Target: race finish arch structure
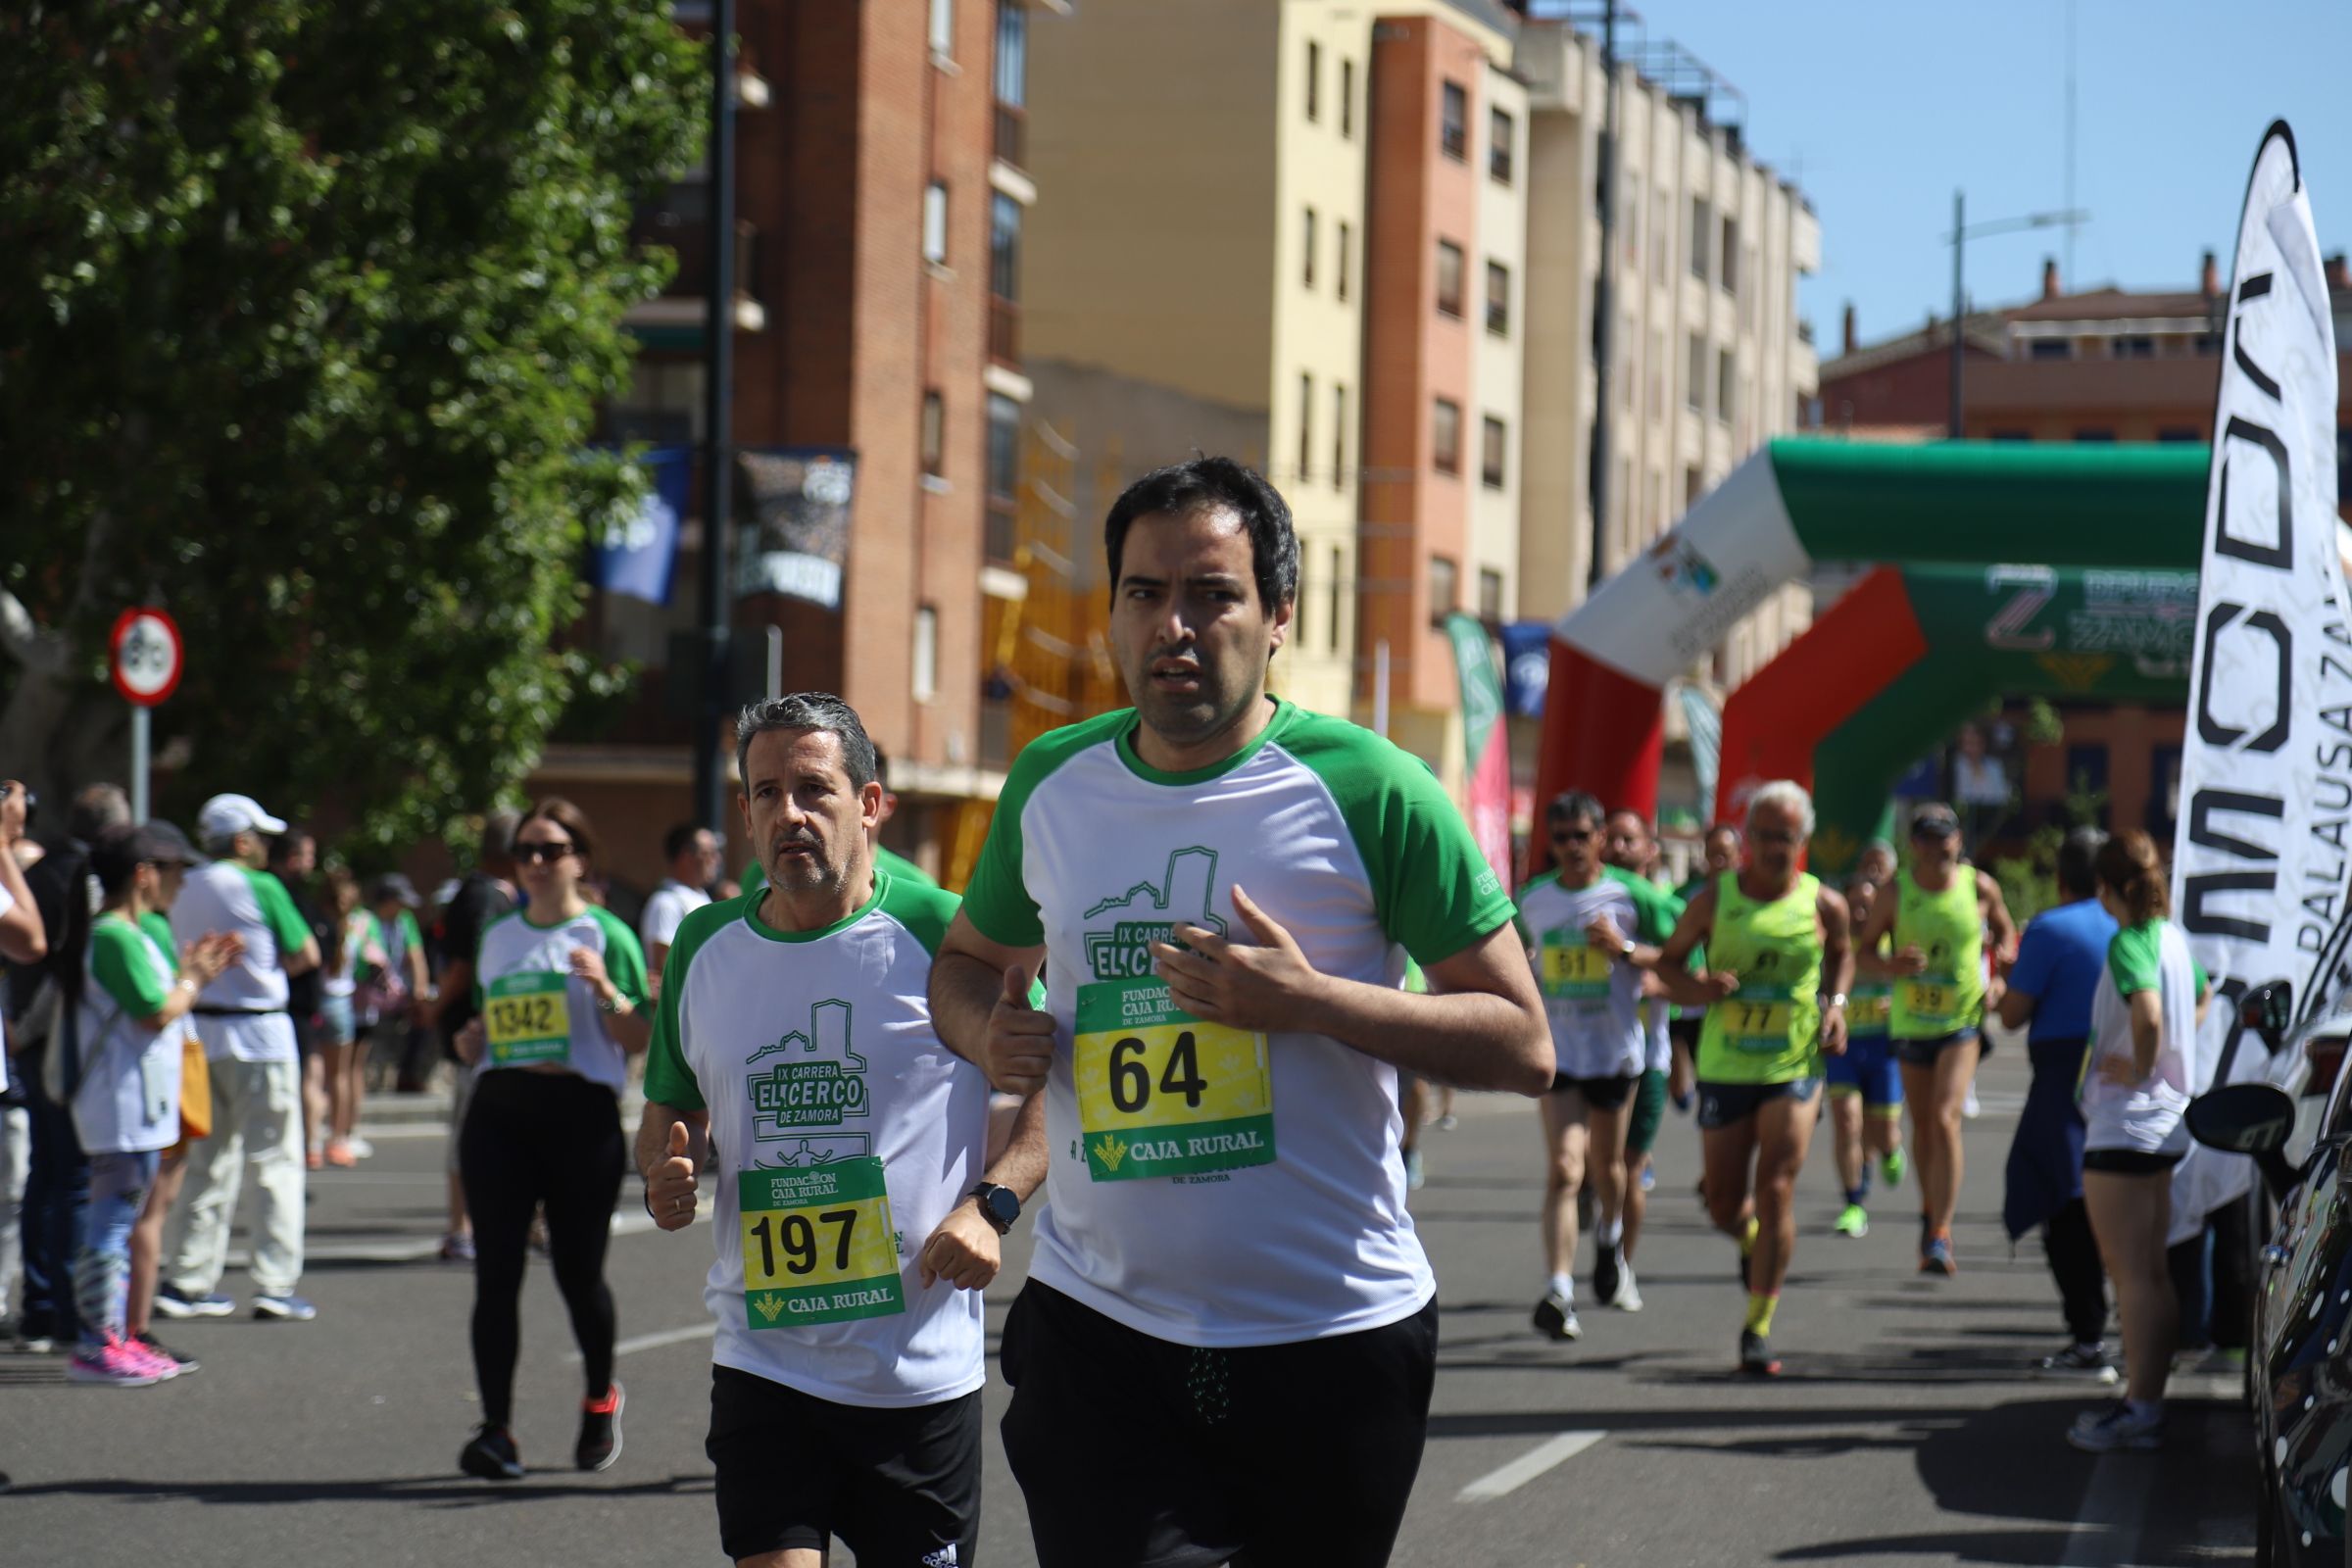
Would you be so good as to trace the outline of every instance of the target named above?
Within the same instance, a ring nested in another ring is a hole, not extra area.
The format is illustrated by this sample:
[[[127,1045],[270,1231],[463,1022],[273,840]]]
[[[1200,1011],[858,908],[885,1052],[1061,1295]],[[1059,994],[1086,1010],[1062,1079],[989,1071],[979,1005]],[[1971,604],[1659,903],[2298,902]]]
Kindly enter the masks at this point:
[[[1662,693],[1777,588],[1808,577],[1818,562],[1870,568],[1812,626],[1729,698],[1724,716],[1715,817],[1734,817],[1758,782],[1790,777],[1814,790],[1818,819],[1810,862],[1822,872],[1842,872],[1885,818],[1890,786],[1917,758],[1995,698],[2039,695],[2075,700],[2184,702],[2191,661],[2210,448],[2201,444],[2127,445],[1951,441],[1906,445],[1783,438],[1748,458],[1645,553],[1554,626],[1537,800],[1576,787],[1653,815],[1663,742]],[[2267,468],[2243,482],[2272,484]]]

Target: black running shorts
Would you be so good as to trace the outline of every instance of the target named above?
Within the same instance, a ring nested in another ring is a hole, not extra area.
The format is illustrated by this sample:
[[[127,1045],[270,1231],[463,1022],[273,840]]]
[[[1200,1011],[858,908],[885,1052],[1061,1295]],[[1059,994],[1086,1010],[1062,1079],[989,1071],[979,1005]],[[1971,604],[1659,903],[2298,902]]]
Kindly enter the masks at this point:
[[[1439,1327],[1436,1304],[1391,1325],[1326,1339],[1264,1347],[1200,1350],[1140,1333],[1034,1280],[1022,1289],[1004,1327],[1002,1366],[1015,1392],[1002,1425],[1006,1454],[1024,1492],[1040,1568],[1206,1568],[1235,1561],[1290,1568],[1379,1568],[1388,1562],[1423,1454]]]
[[[968,1568],[976,1551],[981,1500],[981,1393],[938,1403],[895,1409],[831,1402],[731,1367],[714,1366],[707,1453],[713,1463],[722,1548],[731,1560],[798,1547],[822,1551],[837,1537],[860,1563],[912,1565],[942,1559]]]
[[[1591,1108],[1609,1111],[1622,1110],[1632,1102],[1642,1081],[1641,1073],[1623,1077],[1577,1077],[1556,1071],[1549,1091],[1556,1094],[1573,1090],[1581,1094]]]

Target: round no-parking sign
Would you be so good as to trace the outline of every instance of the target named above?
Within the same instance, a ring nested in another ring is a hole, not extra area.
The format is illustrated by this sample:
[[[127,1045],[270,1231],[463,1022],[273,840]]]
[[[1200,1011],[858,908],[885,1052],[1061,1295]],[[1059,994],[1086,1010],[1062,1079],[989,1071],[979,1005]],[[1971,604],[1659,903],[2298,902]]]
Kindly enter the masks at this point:
[[[151,708],[167,700],[177,687],[183,668],[183,651],[179,630],[170,615],[160,609],[136,608],[123,612],[114,625],[110,638],[110,672],[115,688],[129,704]]]

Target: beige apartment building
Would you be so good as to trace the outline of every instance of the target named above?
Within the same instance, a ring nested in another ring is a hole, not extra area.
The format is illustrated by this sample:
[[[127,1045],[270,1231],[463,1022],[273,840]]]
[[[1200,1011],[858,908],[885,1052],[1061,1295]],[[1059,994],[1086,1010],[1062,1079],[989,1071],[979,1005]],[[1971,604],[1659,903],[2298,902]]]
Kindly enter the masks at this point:
[[[1764,441],[1801,427],[1819,382],[1811,326],[1796,316],[1795,281],[1819,267],[1819,221],[1794,184],[1749,155],[1720,81],[1686,50],[1653,40],[1626,50],[1619,67],[1616,321],[1612,337],[1608,514],[1602,546],[1603,575],[1621,570]],[[1544,196],[1529,212],[1526,409],[1528,432],[1520,533],[1520,615],[1552,619],[1582,602],[1588,581],[1593,534],[1588,476],[1596,380],[1592,317],[1601,246],[1595,182],[1606,93],[1598,40],[1558,20],[1523,24],[1515,62],[1532,100],[1531,182]],[[1718,698],[1771,659],[1810,623],[1811,591],[1801,583],[1786,589],[1740,624],[1692,679]],[[1683,729],[1679,703],[1668,707],[1669,769]]]
[[[1391,732],[1457,782],[1463,768],[1450,656],[1432,622],[1451,607],[1504,618],[1518,612],[1527,96],[1509,72],[1517,17],[1494,0],[1401,0],[1366,7],[1336,0],[1090,0],[1068,24],[1031,35],[1029,169],[1040,192],[1024,240],[1024,365],[1036,384],[1035,414],[1074,448],[1098,515],[1110,483],[1200,450],[1228,452],[1259,465],[1290,499],[1303,550],[1298,620],[1275,670],[1278,687],[1312,709],[1371,718],[1376,647],[1389,642]],[[1121,379],[1167,395],[1115,395]]]

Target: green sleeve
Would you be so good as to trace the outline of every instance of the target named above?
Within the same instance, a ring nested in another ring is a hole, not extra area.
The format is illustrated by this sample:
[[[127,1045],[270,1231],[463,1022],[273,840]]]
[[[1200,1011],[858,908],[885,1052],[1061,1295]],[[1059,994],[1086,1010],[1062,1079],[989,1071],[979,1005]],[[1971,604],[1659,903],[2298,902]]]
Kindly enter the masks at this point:
[[[91,976],[127,1016],[143,1020],[161,1012],[169,998],[167,977],[158,974],[148,953],[142,932],[122,920],[109,918],[95,921],[90,932],[89,961]]]
[[[413,911],[403,908],[399,916],[399,920],[406,952],[422,954],[424,948],[424,939],[419,925]]]
[[[1332,796],[1367,869],[1381,930],[1424,967],[1445,960],[1486,938],[1514,918],[1514,905],[1460,815],[1424,764],[1399,748],[1348,721],[1297,710],[1273,742],[1316,774]]]
[[[739,891],[746,894],[760,890],[765,886],[766,879],[762,862],[756,857],[746,864],[738,881]]]
[[[1648,901],[1643,909],[1644,929],[1641,934],[1641,939],[1653,945],[1661,945],[1671,937],[1687,907],[1686,902],[1673,894],[1653,886]]]
[[[2108,953],[2108,968],[2119,993],[2127,997],[2141,991],[2158,989],[2161,982],[2161,924],[2155,920],[2120,929],[2111,941]]]
[[[258,901],[264,923],[270,928],[283,952],[298,953],[311,936],[309,927],[295,907],[290,895],[280,880],[272,873],[246,868],[246,873]]]
[[[707,1110],[707,1102],[683,1051],[679,1011],[689,966],[710,938],[743,915],[747,899],[758,896],[749,894],[737,899],[709,905],[688,913],[676,932],[665,958],[663,983],[655,1014],[643,1086],[647,1101],[680,1110]]]
[[[928,884],[903,880],[894,872],[888,872],[881,903],[882,910],[912,934],[934,958],[960,902],[955,895]]]
[[[884,847],[877,845],[874,851],[876,868],[885,871],[897,882],[901,881],[922,886],[937,886],[936,882],[915,863]]]
[[[2192,971],[2197,995],[2204,996],[2211,988],[2210,976],[2201,963],[2192,957]]]
[[[175,978],[178,972],[175,938],[165,915],[158,911],[151,910],[139,917],[139,925],[153,939],[164,956],[172,976]]]
[[[1023,882],[1022,813],[1037,787],[1065,761],[1097,745],[1113,743],[1133,717],[1132,710],[1122,710],[1086,722],[1047,733],[1026,747],[1014,761],[998,803],[972,876],[963,896],[962,911],[977,931],[1002,947],[1032,949],[1045,941],[1040,907]]]
[[[1559,872],[1554,869],[1543,873],[1523,885],[1514,901],[1513,924],[1524,944],[1530,947],[1537,946],[1537,937],[1525,916],[1524,907],[1527,898],[1536,891],[1558,884]]]
[[[644,955],[638,937],[624,922],[601,906],[590,906],[591,915],[605,935],[603,959],[608,975],[617,990],[635,1005],[641,1005],[648,1000],[649,992]]]

